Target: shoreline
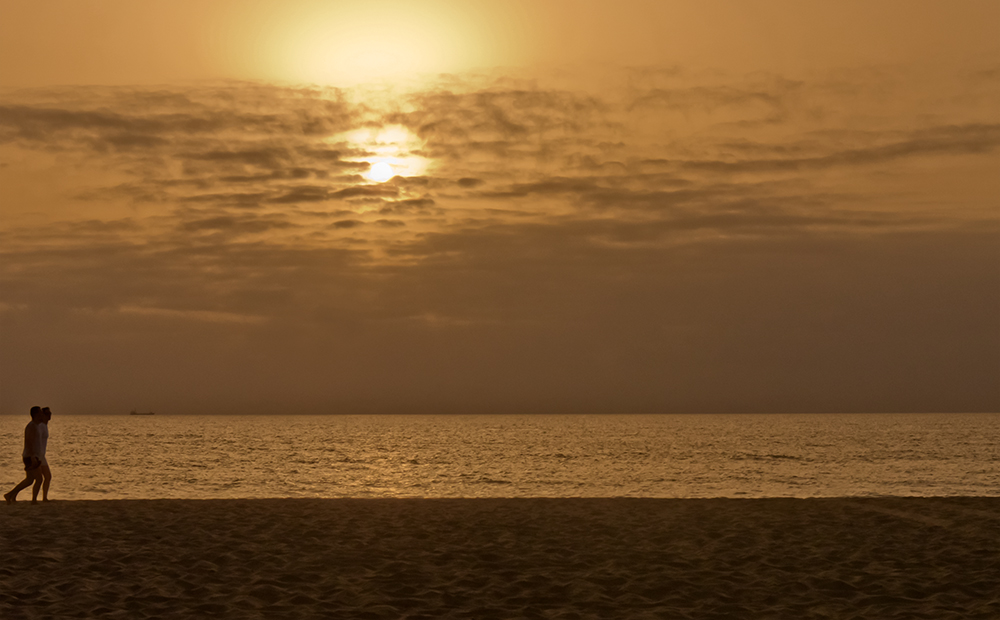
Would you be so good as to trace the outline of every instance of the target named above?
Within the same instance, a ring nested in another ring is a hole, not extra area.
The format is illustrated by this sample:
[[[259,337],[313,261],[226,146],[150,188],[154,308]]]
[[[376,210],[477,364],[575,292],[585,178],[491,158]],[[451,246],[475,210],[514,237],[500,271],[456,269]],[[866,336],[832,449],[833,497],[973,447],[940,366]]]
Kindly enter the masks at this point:
[[[280,617],[437,618],[906,618],[1000,618],[1000,541],[1000,497],[850,497],[742,499],[571,498],[171,499],[56,500],[48,504],[0,505],[0,617],[254,618]]]
[[[759,501],[763,502],[782,501],[846,501],[863,500],[880,501],[903,500],[1000,500],[1000,490],[997,495],[888,495],[842,495],[797,497],[793,496],[778,496],[758,497],[754,496],[672,497],[608,496],[518,496],[502,497],[484,496],[480,497],[418,496],[368,497],[300,497],[293,496],[259,497],[149,498],[116,497],[71,499],[55,498],[51,503],[144,502],[233,502],[310,501],[333,502],[376,501],[453,501],[459,502],[500,501],[550,501],[593,502],[615,501],[642,502],[705,502],[728,501]],[[31,503],[23,501],[24,493],[30,491],[30,487],[19,495],[18,503]]]

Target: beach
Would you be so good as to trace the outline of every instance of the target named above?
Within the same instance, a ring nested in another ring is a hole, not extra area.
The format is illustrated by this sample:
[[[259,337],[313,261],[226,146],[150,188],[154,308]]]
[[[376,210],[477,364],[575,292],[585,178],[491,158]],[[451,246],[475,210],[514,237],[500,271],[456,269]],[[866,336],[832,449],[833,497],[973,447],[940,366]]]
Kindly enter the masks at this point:
[[[642,499],[282,499],[58,501],[35,505],[22,501],[0,507],[0,618],[355,618],[364,620],[436,618],[504,619],[675,618],[689,619],[786,618],[983,620],[1000,618],[1000,498]]]

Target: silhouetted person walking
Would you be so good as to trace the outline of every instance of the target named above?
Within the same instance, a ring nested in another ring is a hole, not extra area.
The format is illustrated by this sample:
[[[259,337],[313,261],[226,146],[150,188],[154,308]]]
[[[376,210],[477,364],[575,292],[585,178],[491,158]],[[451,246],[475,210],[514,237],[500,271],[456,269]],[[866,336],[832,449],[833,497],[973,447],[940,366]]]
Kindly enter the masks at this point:
[[[27,477],[3,497],[8,504],[14,502],[18,493],[34,483],[32,503],[37,503],[38,492],[44,481],[46,491],[42,499],[47,495],[48,481],[44,479],[42,467],[48,473],[48,467],[45,461],[45,451],[48,434],[45,415],[40,407],[35,406],[30,409],[31,420],[25,428],[24,437],[24,447],[22,453],[22,458]],[[47,478],[51,478],[50,471]]]

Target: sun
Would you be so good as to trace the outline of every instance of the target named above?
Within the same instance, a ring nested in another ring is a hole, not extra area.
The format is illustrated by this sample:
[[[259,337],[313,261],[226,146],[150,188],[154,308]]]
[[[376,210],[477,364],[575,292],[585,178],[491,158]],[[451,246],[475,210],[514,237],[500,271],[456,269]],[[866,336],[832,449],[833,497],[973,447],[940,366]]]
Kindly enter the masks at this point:
[[[380,183],[386,182],[395,176],[395,171],[391,165],[383,161],[377,161],[372,163],[367,176],[371,180]]]
[[[353,151],[356,155],[343,160],[365,166],[359,172],[365,181],[373,183],[383,183],[395,178],[420,177],[431,167],[432,162],[421,154],[425,142],[402,125],[387,125],[379,127],[365,127],[351,130],[337,134],[325,139],[325,143],[337,150]]]

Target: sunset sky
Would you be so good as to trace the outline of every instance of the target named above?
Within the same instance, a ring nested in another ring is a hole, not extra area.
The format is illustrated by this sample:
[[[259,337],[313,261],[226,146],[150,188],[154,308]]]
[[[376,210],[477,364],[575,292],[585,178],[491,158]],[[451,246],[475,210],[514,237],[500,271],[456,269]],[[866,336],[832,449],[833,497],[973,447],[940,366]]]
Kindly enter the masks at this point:
[[[24,414],[35,403],[63,413],[372,413],[1000,411],[1000,3],[993,1],[495,1],[0,1],[0,414]]]

